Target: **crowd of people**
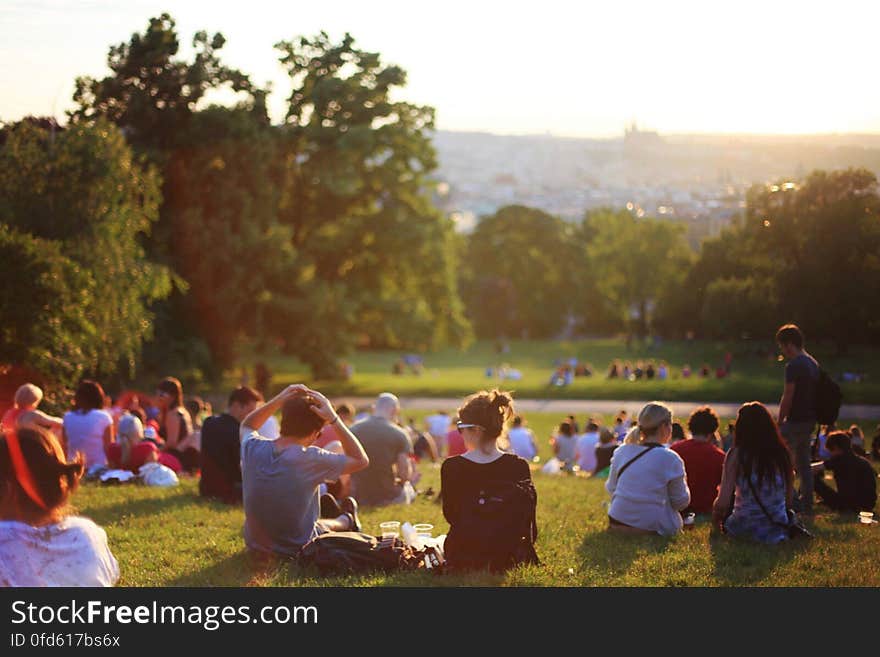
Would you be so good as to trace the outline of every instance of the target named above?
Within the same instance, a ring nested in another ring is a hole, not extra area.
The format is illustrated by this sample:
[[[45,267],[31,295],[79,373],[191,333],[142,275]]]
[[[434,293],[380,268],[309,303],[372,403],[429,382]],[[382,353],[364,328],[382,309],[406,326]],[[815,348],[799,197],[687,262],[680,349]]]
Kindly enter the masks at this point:
[[[327,532],[360,531],[359,507],[411,503],[417,497],[421,462],[441,460],[439,500],[449,528],[444,548],[450,570],[481,568],[503,570],[517,564],[538,563],[536,510],[538,502],[530,464],[538,459],[538,443],[525,418],[515,412],[513,397],[502,390],[482,391],[465,398],[453,417],[442,410],[427,417],[422,430],[411,417],[404,423],[398,397],[384,392],[367,413],[342,403],[336,408],[325,395],[304,385],[291,385],[267,401],[258,390],[242,385],[230,392],[225,411],[215,415],[201,398],[185,399],[180,381],[170,377],[159,382],[152,399],[124,393],[113,404],[96,381],[82,381],[69,410],[60,419],[38,410],[43,392],[31,383],[20,387],[0,429],[0,585],[113,585],[120,573],[102,528],[69,512],[69,500],[81,480],[111,466],[136,472],[149,462],[199,477],[199,495],[244,507],[244,545],[257,552],[295,557],[306,543]],[[562,472],[579,472],[603,479],[610,498],[607,508],[609,532],[675,535],[697,516],[729,535],[771,544],[787,540],[796,515],[812,515],[814,497],[836,512],[872,510],[876,503],[876,474],[866,455],[864,437],[855,425],[845,432],[826,425],[813,445],[819,365],[804,349],[802,332],[790,325],[780,328],[776,339],[787,360],[784,390],[777,417],[758,401],[743,404],[722,438],[718,415],[709,405],[694,410],[683,427],[664,403],[648,402],[632,420],[623,410],[609,427],[590,417],[581,429],[574,415],[563,419],[550,441]],[[827,482],[826,472],[833,473],[834,487]],[[880,436],[872,441],[875,459]]]

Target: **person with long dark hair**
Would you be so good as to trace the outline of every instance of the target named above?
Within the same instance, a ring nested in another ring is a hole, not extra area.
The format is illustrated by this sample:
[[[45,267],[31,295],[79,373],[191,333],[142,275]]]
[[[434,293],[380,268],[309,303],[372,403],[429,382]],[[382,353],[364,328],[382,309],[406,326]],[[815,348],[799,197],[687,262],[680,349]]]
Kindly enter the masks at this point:
[[[749,402],[739,409],[734,430],[734,447],[726,454],[719,495],[713,507],[713,522],[729,535],[771,544],[787,540],[790,521],[788,510],[792,506],[794,491],[794,471],[791,454],[782,438],[777,424],[765,406],[758,402]]]
[[[192,419],[189,412],[185,406],[182,386],[179,380],[173,377],[167,377],[157,384],[156,397],[159,413],[158,420],[160,437],[164,440],[163,451],[173,456],[180,462],[184,469],[191,472],[199,467],[199,451],[192,447],[183,448],[186,440],[193,430]]]
[[[73,410],[66,413],[63,418],[62,443],[65,447],[68,459],[74,459],[77,453],[83,453],[86,470],[96,467],[102,467],[107,465],[106,449],[115,441],[115,431],[112,418],[104,408],[105,393],[99,383],[91,380],[82,380],[75,393]]]

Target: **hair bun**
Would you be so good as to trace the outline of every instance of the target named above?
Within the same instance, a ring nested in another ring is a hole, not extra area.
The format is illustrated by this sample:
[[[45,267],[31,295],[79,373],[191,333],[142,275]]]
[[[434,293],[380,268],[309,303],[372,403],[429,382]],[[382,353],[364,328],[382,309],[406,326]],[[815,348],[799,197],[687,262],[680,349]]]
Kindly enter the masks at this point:
[[[507,393],[496,389],[492,391],[490,398],[490,405],[500,410],[513,404],[513,400],[509,393]]]

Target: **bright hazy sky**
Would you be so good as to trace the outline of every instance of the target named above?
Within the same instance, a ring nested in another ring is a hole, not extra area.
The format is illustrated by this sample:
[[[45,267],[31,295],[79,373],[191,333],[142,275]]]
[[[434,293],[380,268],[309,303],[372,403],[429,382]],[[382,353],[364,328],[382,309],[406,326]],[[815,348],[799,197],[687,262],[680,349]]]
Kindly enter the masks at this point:
[[[410,81],[400,98],[435,107],[440,129],[603,137],[618,135],[629,120],[664,133],[705,132],[791,133],[880,132],[880,61],[876,33],[880,20],[880,3],[875,0],[820,2],[777,0],[635,0],[498,2],[494,0],[419,2],[403,0],[336,0],[332,2],[180,0],[0,0],[0,120],[15,120],[27,114],[61,114],[70,107],[74,78],[82,74],[104,76],[107,48],[146,28],[148,18],[168,11],[176,20],[182,44],[188,45],[195,30],[222,31],[228,42],[221,52],[224,62],[249,73],[256,82],[273,82],[272,118],[281,119],[289,86],[272,47],[277,41],[324,30],[336,39],[349,30],[362,48],[381,52],[385,61],[407,69]]]

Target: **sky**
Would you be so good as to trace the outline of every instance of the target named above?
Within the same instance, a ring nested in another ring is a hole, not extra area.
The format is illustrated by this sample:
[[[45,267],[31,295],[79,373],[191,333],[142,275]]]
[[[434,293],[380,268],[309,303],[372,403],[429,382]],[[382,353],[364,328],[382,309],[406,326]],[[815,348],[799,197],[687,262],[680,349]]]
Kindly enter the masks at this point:
[[[629,122],[665,133],[740,133],[763,134],[880,133],[880,56],[876,44],[876,27],[880,22],[880,3],[875,0],[822,2],[775,0],[700,0],[531,1],[459,0],[429,3],[393,0],[338,0],[326,3],[200,0],[30,0],[0,0],[0,120],[11,121],[29,114],[62,116],[71,104],[76,75],[105,76],[107,49],[146,28],[149,17],[168,11],[176,20],[181,43],[188,45],[196,30],[221,31],[228,41],[220,53],[224,62],[249,74],[259,83],[271,82],[270,114],[280,122],[290,86],[273,47],[280,40],[324,31],[337,40],[348,30],[362,49],[381,52],[384,62],[398,64],[408,72],[408,84],[396,97],[436,108],[439,129],[587,137],[618,137]]]

